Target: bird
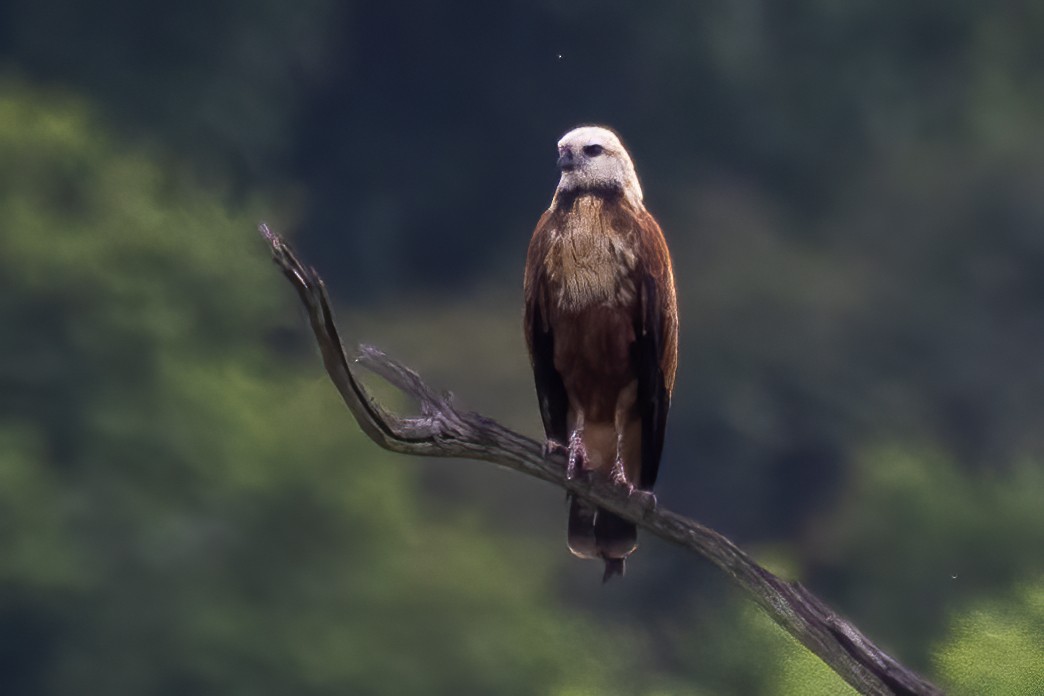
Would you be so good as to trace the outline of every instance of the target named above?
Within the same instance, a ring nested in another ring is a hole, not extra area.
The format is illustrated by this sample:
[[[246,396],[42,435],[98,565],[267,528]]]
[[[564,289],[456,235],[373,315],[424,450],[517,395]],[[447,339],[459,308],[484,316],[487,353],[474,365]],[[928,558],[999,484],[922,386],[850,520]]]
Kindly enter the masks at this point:
[[[678,359],[678,317],[674,276],[670,254],[661,227],[644,206],[643,193],[630,155],[615,132],[603,126],[581,126],[567,132],[557,143],[560,178],[549,207],[538,220],[528,247],[524,277],[524,329],[546,441],[545,452],[567,452],[566,478],[601,475],[629,490],[651,494],[658,473]],[[638,548],[635,525],[570,493],[567,536],[568,547],[575,556],[604,561],[603,583],[625,572],[625,560]]]

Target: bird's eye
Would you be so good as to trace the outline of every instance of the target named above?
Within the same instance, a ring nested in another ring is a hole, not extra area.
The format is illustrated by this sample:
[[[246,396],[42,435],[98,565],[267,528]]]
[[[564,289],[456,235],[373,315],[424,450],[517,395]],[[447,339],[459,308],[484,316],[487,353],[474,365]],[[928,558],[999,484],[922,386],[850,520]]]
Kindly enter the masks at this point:
[[[604,151],[603,146],[595,144],[583,146],[583,153],[589,157],[593,157],[601,155]]]

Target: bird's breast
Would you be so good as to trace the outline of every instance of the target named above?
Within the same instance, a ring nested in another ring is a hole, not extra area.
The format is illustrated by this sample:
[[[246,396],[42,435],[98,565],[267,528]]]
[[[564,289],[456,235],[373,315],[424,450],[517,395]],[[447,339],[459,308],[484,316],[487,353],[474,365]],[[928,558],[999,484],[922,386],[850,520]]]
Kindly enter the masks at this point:
[[[636,252],[626,236],[608,226],[600,217],[571,216],[553,235],[547,258],[548,278],[554,296],[560,308],[572,312],[599,305],[625,306],[634,302],[636,294],[632,273],[636,263]]]

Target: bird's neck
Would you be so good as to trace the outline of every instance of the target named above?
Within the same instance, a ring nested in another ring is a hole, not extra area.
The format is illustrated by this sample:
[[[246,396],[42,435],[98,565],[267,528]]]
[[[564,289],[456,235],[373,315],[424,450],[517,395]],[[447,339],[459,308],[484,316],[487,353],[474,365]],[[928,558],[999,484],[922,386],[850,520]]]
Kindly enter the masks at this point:
[[[559,186],[556,190],[551,205],[551,210],[560,209],[568,209],[576,200],[591,197],[601,199],[608,203],[615,203],[620,202],[636,211],[640,210],[644,207],[641,192],[637,185],[627,185],[614,182],[609,182],[583,186],[565,187],[561,181]]]

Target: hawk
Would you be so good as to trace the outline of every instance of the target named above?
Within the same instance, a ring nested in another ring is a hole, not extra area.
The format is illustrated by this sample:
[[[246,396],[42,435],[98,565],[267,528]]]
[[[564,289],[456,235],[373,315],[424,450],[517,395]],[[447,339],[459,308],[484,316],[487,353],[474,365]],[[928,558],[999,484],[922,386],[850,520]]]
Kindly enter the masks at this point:
[[[678,316],[670,253],[658,223],[644,207],[642,191],[631,158],[616,134],[607,128],[586,125],[566,133],[558,143],[559,182],[549,207],[538,222],[529,245],[524,280],[524,327],[548,449],[565,449],[568,453],[567,477],[583,474],[605,477],[632,490],[651,491],[657,477],[677,363]],[[603,560],[605,567],[603,581],[625,571],[625,560],[637,547],[636,525],[571,495],[567,538],[570,551],[578,557]]]

